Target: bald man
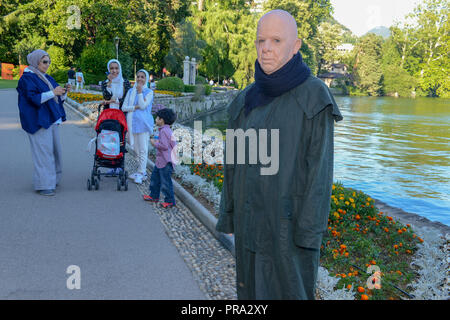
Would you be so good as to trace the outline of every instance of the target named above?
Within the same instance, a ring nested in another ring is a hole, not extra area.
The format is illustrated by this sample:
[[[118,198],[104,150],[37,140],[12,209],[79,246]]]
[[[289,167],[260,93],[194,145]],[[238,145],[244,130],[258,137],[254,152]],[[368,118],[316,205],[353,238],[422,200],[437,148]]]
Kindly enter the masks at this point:
[[[296,21],[287,11],[275,10],[263,15],[258,24],[256,40],[257,59],[255,63],[255,82],[243,90],[231,103],[228,108],[229,119],[225,154],[224,179],[219,218],[216,229],[221,232],[235,235],[235,244],[238,299],[314,299],[316,282],[322,238],[327,229],[333,177],[333,150],[334,122],[342,120],[342,116],[328,88],[323,82],[312,75],[299,52],[302,42],[298,38]],[[256,135],[257,139],[251,139],[242,147],[234,143],[239,132],[244,132],[249,136]],[[278,167],[261,160],[261,150],[267,150],[266,154],[280,162]],[[240,151],[245,153],[245,164],[237,161]],[[250,160],[256,154],[260,157],[256,164]]]

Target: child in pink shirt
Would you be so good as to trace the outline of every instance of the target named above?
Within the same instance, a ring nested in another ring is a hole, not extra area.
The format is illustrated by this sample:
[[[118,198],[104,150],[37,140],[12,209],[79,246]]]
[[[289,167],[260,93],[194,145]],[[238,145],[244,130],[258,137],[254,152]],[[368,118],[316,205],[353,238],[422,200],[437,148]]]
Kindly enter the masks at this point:
[[[158,111],[155,122],[159,127],[159,137],[157,141],[155,138],[150,139],[151,144],[157,149],[155,166],[152,172],[149,190],[151,195],[144,195],[144,200],[152,202],[159,202],[160,193],[162,192],[165,198],[162,204],[163,208],[170,208],[175,206],[175,199],[171,177],[175,167],[175,159],[172,159],[172,151],[176,144],[174,140],[172,140],[172,131],[170,127],[176,120],[176,115],[171,109],[165,108]]]

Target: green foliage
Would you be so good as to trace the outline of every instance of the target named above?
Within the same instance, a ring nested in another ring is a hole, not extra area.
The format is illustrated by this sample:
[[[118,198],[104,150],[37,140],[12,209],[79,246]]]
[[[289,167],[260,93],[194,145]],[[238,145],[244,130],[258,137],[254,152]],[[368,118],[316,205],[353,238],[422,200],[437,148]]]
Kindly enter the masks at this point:
[[[89,84],[98,85],[99,82],[105,80],[105,74],[100,74],[84,73],[83,71],[83,75],[85,80],[85,85],[91,85]]]
[[[254,63],[256,59],[255,39],[257,22],[262,14],[251,11],[256,1],[236,0],[203,0],[194,2],[190,0],[157,0],[153,1],[123,0],[100,2],[89,0],[59,0],[7,0],[0,3],[0,61],[16,64],[26,64],[26,54],[37,48],[49,50],[52,60],[50,73],[76,64],[82,67],[84,74],[92,74],[92,80],[95,84],[99,78],[103,79],[107,61],[116,56],[114,38],[119,37],[119,57],[125,78],[133,78],[134,69],[146,68],[157,74],[165,67],[173,74],[182,74],[184,56],[195,57],[199,62],[199,73],[215,81],[233,77],[237,88],[243,88],[254,81]],[[349,66],[349,72],[353,73],[357,90],[351,90],[372,95],[399,93],[408,97],[411,90],[418,95],[448,97],[450,66],[449,45],[448,0],[423,0],[409,16],[408,21],[391,27],[391,36],[388,47],[373,39],[363,38],[357,41],[350,31],[333,19],[330,14],[332,9],[330,0],[266,0],[264,4],[264,12],[276,8],[288,10],[297,21],[299,37],[303,40],[302,52],[304,59],[314,74],[325,72],[330,63],[336,60]],[[353,52],[344,56],[337,56],[335,47],[342,42],[351,43],[357,46]],[[80,21],[80,28],[69,28],[74,21]],[[70,9],[73,4],[80,9],[79,14]]]
[[[107,70],[107,64],[109,60],[115,58],[115,50],[114,45],[105,41],[96,43],[94,46],[87,47],[82,53],[78,63],[84,73],[97,74],[104,74]],[[106,75],[103,77],[106,78]]]
[[[206,84],[206,78],[202,76],[198,75],[197,77],[196,75],[195,83],[198,84]]]
[[[18,55],[19,59],[19,64],[26,65],[28,64],[27,59],[27,55],[33,51],[39,49],[46,50],[46,42],[45,38],[38,35],[32,35],[28,38],[25,38],[21,40],[16,44],[14,48],[14,52]],[[53,56],[50,56],[52,60],[53,65]],[[46,51],[50,54],[51,52]]]
[[[68,71],[69,67],[69,62],[67,57],[65,54],[64,49],[61,48],[54,45],[53,45],[49,47],[47,51],[51,59],[51,63],[49,67],[48,71],[50,74],[53,70],[66,69],[66,73]]]
[[[178,25],[176,30],[170,43],[170,50],[168,54],[165,58],[166,66],[171,73],[181,75],[183,74],[183,62],[188,55],[189,59],[195,58],[198,64],[202,59],[201,51],[206,45],[205,41],[198,39],[192,23],[189,21],[185,21]]]
[[[381,56],[382,52],[382,46],[383,40],[381,36],[370,33],[360,39],[360,43],[358,45],[358,54],[357,59],[359,62],[355,73],[357,84],[359,90],[365,92],[372,96],[377,96],[381,94],[382,84]]]
[[[198,11],[194,10],[193,24],[197,26],[200,37],[206,41],[206,46],[203,51],[203,62],[199,66],[199,71],[210,79],[214,79],[215,81],[233,76],[236,81],[242,87],[253,80],[253,68],[256,57],[256,52],[253,42],[255,38],[257,17],[250,12],[250,7],[246,1],[205,1],[203,11]]]
[[[102,80],[106,79],[107,64],[110,59],[115,59],[116,57],[115,48],[113,44],[105,40],[98,42],[92,46],[86,48],[82,53],[78,63],[84,73],[96,75],[96,77],[102,75]],[[128,79],[132,78],[133,73],[132,66],[132,59],[129,54],[123,51],[119,51],[119,61],[121,62],[122,72],[123,76]]]
[[[177,77],[169,77],[161,79],[157,82],[156,87],[157,85],[157,90],[163,90],[179,92],[184,92],[185,84],[184,86],[183,80]]]
[[[205,91],[205,95],[208,96],[212,93],[212,86],[208,85],[204,85]]]
[[[184,85],[184,92],[194,93],[196,90],[196,85]]]
[[[320,74],[327,71],[327,67],[339,59],[340,55],[336,48],[342,43],[342,37],[341,35],[343,31],[341,27],[337,24],[332,24],[328,22],[324,22],[319,25],[318,33],[316,37],[312,42],[316,50],[316,58],[318,65],[318,74]]]
[[[56,69],[49,72],[48,73],[49,75],[55,79],[55,81],[61,85],[63,85],[68,82],[68,73],[67,75],[68,69]]]

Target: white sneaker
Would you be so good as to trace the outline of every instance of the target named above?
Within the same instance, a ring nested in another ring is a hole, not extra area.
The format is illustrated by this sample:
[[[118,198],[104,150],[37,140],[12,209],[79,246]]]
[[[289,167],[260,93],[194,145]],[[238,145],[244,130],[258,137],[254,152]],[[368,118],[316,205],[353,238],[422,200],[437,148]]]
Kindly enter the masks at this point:
[[[141,174],[142,178],[142,181],[146,181],[147,179],[147,174]]]
[[[128,176],[129,178],[133,180],[137,178],[135,177],[137,177],[139,173],[135,172],[137,173],[134,173]]]
[[[143,176],[140,174],[136,174],[138,175],[134,178],[134,182],[137,184],[142,184],[143,179],[142,181]]]

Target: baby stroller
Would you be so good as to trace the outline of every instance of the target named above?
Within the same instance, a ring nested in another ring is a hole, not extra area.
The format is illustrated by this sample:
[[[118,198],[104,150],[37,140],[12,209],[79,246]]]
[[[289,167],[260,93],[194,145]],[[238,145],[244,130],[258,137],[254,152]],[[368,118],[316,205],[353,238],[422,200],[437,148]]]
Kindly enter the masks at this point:
[[[127,124],[125,115],[121,110],[113,109],[106,109],[101,112],[102,105],[99,105],[97,123],[95,129],[97,133],[95,140],[96,149],[95,147],[94,163],[90,179],[87,180],[87,189],[91,191],[94,187],[97,191],[99,188],[99,182],[103,176],[117,177],[117,190],[120,191],[122,187],[126,192],[128,189],[128,174],[125,170],[125,153],[127,152],[125,148],[126,142]],[[99,168],[107,168],[114,169],[115,172],[119,171],[118,174],[102,173]]]

